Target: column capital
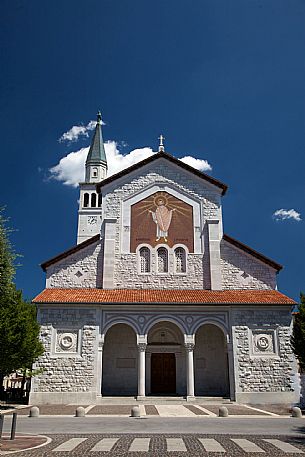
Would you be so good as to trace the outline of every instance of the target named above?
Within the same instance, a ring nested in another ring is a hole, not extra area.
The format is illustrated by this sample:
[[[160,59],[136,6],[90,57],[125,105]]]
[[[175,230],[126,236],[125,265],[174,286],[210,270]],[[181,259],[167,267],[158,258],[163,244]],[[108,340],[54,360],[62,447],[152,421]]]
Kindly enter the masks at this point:
[[[190,335],[186,334],[184,334],[184,345],[186,349],[188,345],[193,345],[193,349],[194,348],[195,342],[195,335],[191,334]]]
[[[145,352],[147,347],[147,343],[143,342],[139,342],[137,345],[139,353],[140,352]]]
[[[192,352],[194,350],[195,344],[191,342],[186,342],[185,341],[184,346],[187,352]]]

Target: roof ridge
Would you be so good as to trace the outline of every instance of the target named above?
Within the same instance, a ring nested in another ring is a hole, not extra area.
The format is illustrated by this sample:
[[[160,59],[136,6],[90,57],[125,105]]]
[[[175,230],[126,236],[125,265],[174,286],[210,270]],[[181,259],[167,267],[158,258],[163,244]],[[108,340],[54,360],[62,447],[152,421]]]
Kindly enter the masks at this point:
[[[224,240],[230,243],[240,249],[255,257],[265,263],[269,265],[278,271],[280,271],[283,267],[282,265],[276,262],[247,245],[232,237],[224,233],[223,236],[223,240]]]
[[[155,153],[147,158],[142,160],[115,174],[103,180],[96,185],[97,192],[99,193],[101,188],[113,181],[129,173],[130,172],[142,167],[153,161],[157,160],[159,158],[164,158],[205,180],[218,187],[222,189],[222,196],[226,193],[228,186],[220,181],[212,177],[207,174],[200,171],[183,162],[167,152],[163,151],[160,151]]]
[[[41,267],[45,272],[47,267],[60,260],[67,257],[71,254],[80,250],[92,244],[100,239],[100,234],[97,234],[92,237],[80,243],[57,255],[40,264]]]

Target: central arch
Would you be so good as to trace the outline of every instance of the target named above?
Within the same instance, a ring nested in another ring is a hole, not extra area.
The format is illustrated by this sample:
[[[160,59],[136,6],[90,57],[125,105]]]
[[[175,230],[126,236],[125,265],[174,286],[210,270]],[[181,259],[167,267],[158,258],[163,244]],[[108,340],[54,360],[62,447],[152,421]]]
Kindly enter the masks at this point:
[[[179,327],[174,323],[167,321],[161,321],[152,326],[148,333],[147,342],[146,373],[146,393],[154,395],[183,395],[185,391],[185,380],[183,374],[185,371],[185,356],[183,348],[183,335]]]
[[[229,396],[228,358],[226,341],[224,333],[217,325],[211,324],[205,324],[200,327],[195,336],[194,363],[195,385],[195,396],[213,396]]]

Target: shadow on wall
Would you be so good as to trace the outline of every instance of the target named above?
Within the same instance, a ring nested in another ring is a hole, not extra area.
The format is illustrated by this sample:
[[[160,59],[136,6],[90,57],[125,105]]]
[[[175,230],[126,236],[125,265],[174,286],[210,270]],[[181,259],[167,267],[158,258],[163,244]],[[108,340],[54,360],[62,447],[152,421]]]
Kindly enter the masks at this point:
[[[105,336],[105,341],[103,351],[103,370],[102,395],[124,395],[135,396],[137,393],[137,354],[138,356],[136,337],[135,331],[128,324],[114,324],[107,332]]]
[[[99,243],[100,243],[100,251],[97,257],[96,279],[96,288],[103,288],[103,269],[104,249],[104,241],[102,238]]]

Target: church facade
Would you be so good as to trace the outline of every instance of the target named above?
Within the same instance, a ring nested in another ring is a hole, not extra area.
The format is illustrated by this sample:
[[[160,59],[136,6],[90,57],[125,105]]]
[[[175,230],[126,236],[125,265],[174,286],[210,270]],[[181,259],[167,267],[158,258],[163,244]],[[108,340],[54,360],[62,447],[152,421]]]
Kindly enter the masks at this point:
[[[99,114],[86,163],[86,179],[80,186],[77,243],[74,247],[43,263],[42,267],[46,274],[46,288],[35,299],[45,352],[35,365],[44,372],[33,380],[30,403],[98,403],[103,396],[134,396],[140,401],[149,396],[177,395],[191,401],[199,397],[226,397],[242,403],[288,403],[297,401],[296,364],[290,345],[292,320],[291,309],[295,302],[277,290],[276,278],[280,265],[223,232],[222,197],[228,188],[225,184],[183,163],[164,151],[162,140],[157,153],[121,172],[107,178],[107,164],[102,135],[101,118]]]

